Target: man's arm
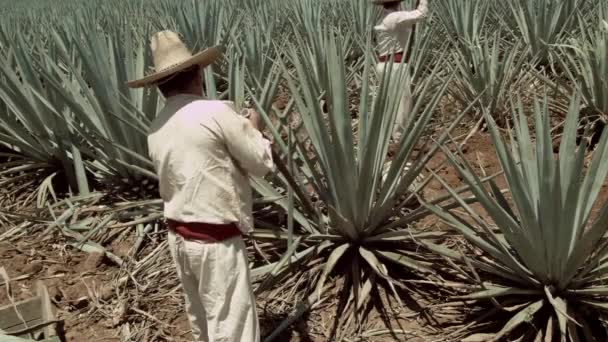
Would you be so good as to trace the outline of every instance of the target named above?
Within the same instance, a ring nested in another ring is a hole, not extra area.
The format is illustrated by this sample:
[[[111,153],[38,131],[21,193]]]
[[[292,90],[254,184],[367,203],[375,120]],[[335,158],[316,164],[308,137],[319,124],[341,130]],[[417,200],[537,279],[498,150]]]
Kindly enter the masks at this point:
[[[222,132],[223,137],[229,152],[244,170],[253,176],[262,177],[272,170],[274,166],[272,158],[271,148],[271,144],[269,140],[265,139],[258,129],[261,128],[261,121],[258,114],[254,112],[250,114],[249,119],[239,115],[234,111],[230,109],[216,119]]]
[[[412,26],[418,22],[423,20],[427,17],[428,13],[428,0],[421,0],[419,6],[415,10],[411,11],[400,11],[391,13],[387,15],[384,19],[381,24],[375,27],[376,30],[380,30],[391,31],[396,29],[401,26]]]

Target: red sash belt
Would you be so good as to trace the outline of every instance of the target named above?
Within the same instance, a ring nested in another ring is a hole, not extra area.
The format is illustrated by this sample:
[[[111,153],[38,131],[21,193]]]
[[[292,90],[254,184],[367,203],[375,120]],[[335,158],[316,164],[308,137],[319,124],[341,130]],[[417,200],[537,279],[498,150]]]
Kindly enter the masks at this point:
[[[168,226],[169,229],[186,239],[193,240],[197,240],[207,242],[218,242],[242,235],[242,233],[235,223],[227,224],[222,224],[192,223],[184,223],[171,220],[167,220]]]
[[[380,62],[386,62],[390,61],[392,55],[393,56],[394,56],[393,62],[396,63],[401,63],[403,58],[403,52],[398,52],[398,53],[380,56],[379,59]]]

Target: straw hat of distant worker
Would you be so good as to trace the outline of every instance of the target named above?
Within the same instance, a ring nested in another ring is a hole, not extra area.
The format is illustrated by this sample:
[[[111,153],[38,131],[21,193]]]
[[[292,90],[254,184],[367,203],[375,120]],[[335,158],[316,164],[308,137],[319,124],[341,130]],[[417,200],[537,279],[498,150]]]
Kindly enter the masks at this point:
[[[130,81],[126,84],[132,88],[139,88],[157,84],[160,81],[172,75],[187,70],[192,67],[197,66],[203,68],[211,64],[222,57],[224,49],[220,46],[214,46],[206,49],[195,54],[192,54],[185,44],[180,38],[178,34],[169,30],[164,30],[153,35],[150,42],[154,66],[154,72],[140,79]]]

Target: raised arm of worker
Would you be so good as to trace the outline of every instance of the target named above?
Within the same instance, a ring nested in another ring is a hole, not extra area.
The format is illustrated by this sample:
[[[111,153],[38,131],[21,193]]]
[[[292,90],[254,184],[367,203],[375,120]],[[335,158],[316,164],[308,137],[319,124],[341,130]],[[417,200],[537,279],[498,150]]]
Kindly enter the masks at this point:
[[[414,10],[410,11],[396,11],[388,14],[382,21],[379,25],[375,26],[375,30],[380,31],[393,31],[405,26],[412,26],[418,22],[423,20],[427,17],[428,13],[428,0],[421,0],[418,7]]]
[[[215,117],[228,150],[228,151],[238,164],[242,168],[251,175],[258,177],[263,177],[269,172],[273,170],[274,165],[272,160],[271,145],[270,141],[264,138],[260,131],[261,127],[261,122],[259,116],[256,112],[251,112],[249,118],[240,115],[227,105],[224,105],[224,113]]]

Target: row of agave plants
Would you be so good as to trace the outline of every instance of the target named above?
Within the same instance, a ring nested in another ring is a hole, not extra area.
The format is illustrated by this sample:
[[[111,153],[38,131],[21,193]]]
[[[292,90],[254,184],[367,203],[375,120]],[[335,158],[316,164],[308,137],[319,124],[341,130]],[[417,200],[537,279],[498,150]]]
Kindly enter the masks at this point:
[[[121,191],[155,194],[155,176],[146,151],[146,129],[164,100],[155,90],[130,90],[124,82],[144,75],[151,60],[145,39],[158,28],[174,28],[195,48],[219,43],[227,47],[226,59],[203,73],[208,97],[235,101],[235,105],[254,107],[263,115],[274,143],[277,172],[264,179],[252,179],[258,200],[287,214],[284,225],[258,219],[259,229],[252,235],[264,257],[254,263],[253,276],[260,280],[259,292],[304,273],[308,279],[296,289],[306,295],[305,307],[313,307],[339,285],[343,287],[342,327],[363,321],[381,287],[400,303],[409,290],[401,279],[408,274],[431,287],[457,289],[452,306],[491,303],[492,310],[474,323],[494,322],[491,335],[475,334],[469,340],[499,340],[508,336],[541,341],[604,340],[606,297],[608,205],[597,200],[608,171],[608,133],[602,133],[591,155],[579,134],[580,112],[602,118],[608,111],[608,6],[598,1],[570,0],[516,1],[436,0],[427,21],[417,27],[409,67],[379,79],[374,74],[375,58],[370,28],[380,13],[366,1],[271,1],[251,0],[174,2],[133,0],[96,3],[68,1],[59,6],[32,11],[16,8],[1,10],[14,18],[0,23],[0,141],[2,145],[2,184],[31,184],[36,192],[24,195],[15,208],[44,207],[62,196],[84,194],[119,186]],[[508,189],[499,189],[492,176],[479,175],[464,157],[454,131],[471,118],[486,122]],[[414,96],[413,117],[400,141],[389,141],[404,78],[411,77]],[[421,230],[416,223],[426,215],[435,215],[468,242],[466,246],[451,247],[445,244],[446,231]],[[430,159],[440,152],[463,180],[462,187],[454,188],[427,166]],[[446,191],[441,197],[427,199],[420,195],[430,180],[438,180]],[[554,152],[552,119],[556,113],[564,117],[559,150]],[[443,113],[440,105],[451,98],[459,104],[457,113]],[[437,121],[450,123],[436,132]],[[280,105],[275,101],[278,95],[287,99]],[[13,186],[14,192],[22,192],[24,186]],[[482,219],[481,207],[491,220]],[[397,146],[389,158],[389,145]],[[296,316],[276,330],[284,329]],[[413,198],[420,204],[410,207]]]

